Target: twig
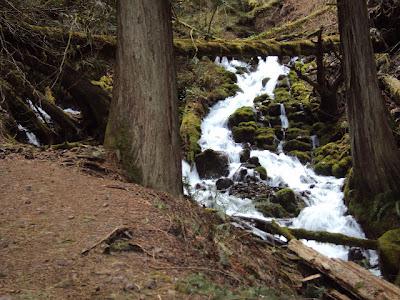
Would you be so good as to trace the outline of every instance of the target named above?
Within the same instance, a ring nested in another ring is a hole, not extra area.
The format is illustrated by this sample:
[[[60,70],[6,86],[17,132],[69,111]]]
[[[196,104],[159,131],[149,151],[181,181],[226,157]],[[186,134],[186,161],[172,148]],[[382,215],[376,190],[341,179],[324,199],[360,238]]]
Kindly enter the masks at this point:
[[[84,249],[81,253],[81,255],[85,256],[86,255],[92,250],[102,243],[112,239],[114,237],[121,233],[128,234],[125,232],[129,232],[129,228],[124,226],[119,226],[114,229],[108,234],[103,238],[98,241],[88,248]]]

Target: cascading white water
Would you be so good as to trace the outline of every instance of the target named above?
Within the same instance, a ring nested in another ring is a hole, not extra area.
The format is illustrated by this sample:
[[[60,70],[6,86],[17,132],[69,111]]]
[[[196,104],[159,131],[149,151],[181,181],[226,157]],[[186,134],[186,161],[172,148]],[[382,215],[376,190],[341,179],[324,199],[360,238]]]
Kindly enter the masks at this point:
[[[296,158],[288,156],[283,153],[276,154],[266,150],[253,150],[250,155],[258,157],[261,165],[267,169],[269,178],[267,183],[271,186],[287,185],[297,193],[306,191],[308,195],[305,200],[307,207],[303,209],[298,217],[293,220],[293,227],[342,233],[351,236],[363,238],[364,235],[360,227],[351,215],[346,215],[346,208],[343,202],[343,194],[341,190],[344,179],[316,175],[312,169],[305,166]],[[267,93],[273,98],[273,91],[279,75],[287,74],[288,70],[283,66],[279,64],[277,57],[269,57],[265,60],[260,59],[257,69],[249,74],[237,75],[240,91],[234,96],[219,102],[212,107],[208,115],[202,122],[202,135],[199,143],[202,150],[209,149],[225,152],[229,156],[230,164],[230,170],[229,177],[231,178],[241,165],[239,153],[243,150],[242,145],[234,142],[227,126],[227,119],[237,109],[244,106],[254,107],[253,100],[256,96]],[[209,207],[217,207],[224,210],[228,215],[238,215],[264,219],[268,219],[256,210],[251,200],[238,198],[225,192],[218,192],[215,187],[216,180],[200,180],[195,167],[191,167],[183,161],[183,175],[187,179],[194,191],[194,196],[197,201]],[[326,256],[347,259],[348,250],[344,247],[308,241],[307,244]],[[224,57],[221,61],[217,58],[216,62],[231,71],[235,71],[236,66],[246,66],[246,64],[235,60],[229,61]],[[282,116],[286,117],[283,104],[281,110],[281,118],[283,125],[290,125]],[[207,188],[195,190],[195,186],[200,183]],[[270,78],[267,84],[263,87],[262,80],[266,77]]]
[[[280,106],[280,113],[281,111],[280,117],[282,128],[285,129],[289,128],[289,123],[286,113],[285,107],[283,103],[281,103]]]
[[[35,134],[31,132],[27,129],[21,125],[19,123],[18,125],[18,129],[23,132],[25,133],[29,143],[36,146],[41,146],[39,141]]]

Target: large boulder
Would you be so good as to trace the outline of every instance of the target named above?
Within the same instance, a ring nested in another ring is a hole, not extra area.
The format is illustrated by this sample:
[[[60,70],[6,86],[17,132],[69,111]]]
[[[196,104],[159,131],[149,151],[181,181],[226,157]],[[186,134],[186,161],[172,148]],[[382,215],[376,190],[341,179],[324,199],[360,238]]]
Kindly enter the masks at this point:
[[[249,121],[251,122],[241,122],[238,126],[234,126],[232,129],[232,134],[233,138],[236,143],[245,143],[243,142],[253,143],[257,127],[256,123],[253,121]]]
[[[229,116],[228,120],[228,124],[229,128],[231,128],[238,125],[243,122],[247,122],[256,121],[256,114],[252,107],[246,107],[246,106],[238,109],[231,115]]]
[[[216,189],[220,191],[225,190],[232,186],[235,183],[230,178],[224,177],[219,179],[218,179],[216,183]]]
[[[203,152],[197,155],[195,158],[196,167],[199,174],[200,178],[205,179],[225,177],[229,175],[229,161],[228,157],[224,152],[216,151],[208,149]]]
[[[400,229],[396,229],[385,232],[378,240],[379,255],[382,273],[387,279],[400,285]]]
[[[285,188],[276,192],[274,196],[271,198],[271,202],[279,204],[289,213],[297,215],[300,211],[299,206],[299,202],[294,192],[289,188]]]

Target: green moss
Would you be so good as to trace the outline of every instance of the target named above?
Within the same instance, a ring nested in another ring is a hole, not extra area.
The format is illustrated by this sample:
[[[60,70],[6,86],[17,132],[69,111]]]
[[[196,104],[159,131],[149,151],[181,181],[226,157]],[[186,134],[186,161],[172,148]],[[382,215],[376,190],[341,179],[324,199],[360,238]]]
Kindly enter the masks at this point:
[[[272,100],[270,96],[267,94],[263,94],[261,95],[260,95],[254,98],[253,103],[256,104],[268,102]]]
[[[291,96],[289,90],[285,88],[276,88],[274,91],[274,101],[278,103],[283,103],[287,102],[291,100]]]
[[[286,133],[286,136],[287,140],[291,140],[300,137],[310,136],[310,132],[307,130],[302,129],[298,128],[289,128]]]
[[[338,178],[342,178],[346,176],[347,172],[350,170],[352,162],[352,158],[349,156],[342,159],[337,163],[335,163],[332,167],[332,175]]]
[[[279,203],[287,212],[292,213],[298,213],[299,209],[297,205],[297,202],[295,194],[292,189],[288,188],[284,188],[275,193],[275,198],[272,202]]]
[[[232,129],[232,133],[234,141],[237,143],[241,143],[246,142],[253,143],[254,141],[257,126],[254,121],[249,121],[251,122],[241,122],[238,126],[234,126]]]
[[[197,142],[201,136],[201,121],[208,111],[209,107],[218,101],[236,94],[239,88],[236,84],[236,75],[215,64],[207,58],[203,58],[197,63],[190,63],[186,61],[179,63],[184,65],[179,69],[178,76],[178,89],[182,99],[179,107],[181,124],[180,129],[180,134],[182,142],[182,146],[185,157],[189,162],[193,160],[196,154],[200,153],[200,147]]]
[[[297,157],[301,163],[302,162],[304,164],[311,162],[311,155],[307,152],[295,150],[288,152],[289,155]]]
[[[326,176],[332,176],[332,167],[334,164],[334,162],[332,161],[324,161],[319,163],[318,163],[314,166],[314,170],[316,174]]]
[[[268,178],[267,171],[264,167],[260,166],[257,167],[253,170],[255,171],[261,176],[259,177],[263,180],[266,180]]]
[[[291,216],[281,205],[277,203],[272,203],[268,200],[264,201],[258,201],[255,205],[256,209],[262,213],[265,217],[282,218],[286,218]]]
[[[312,147],[310,143],[308,143],[294,139],[295,140],[291,140],[284,143],[283,147],[284,151],[286,151],[288,152],[296,150],[301,151],[311,151],[312,149]]]
[[[110,244],[110,250],[115,252],[119,252],[130,251],[132,247],[128,240],[117,240]]]
[[[274,150],[275,149],[276,137],[275,138],[274,128],[264,127],[262,128],[258,128],[256,132],[255,140],[256,144],[259,148],[266,149],[266,147],[274,146]]]
[[[133,162],[131,153],[132,149],[131,148],[133,144],[132,140],[132,136],[129,132],[129,126],[123,124],[129,124],[129,122],[122,120],[118,120],[118,125],[120,125],[118,131],[113,131],[114,134],[109,134],[106,132],[105,136],[106,138],[104,144],[107,148],[115,150],[118,159],[120,163],[123,167],[126,172],[126,175],[129,180],[136,183],[141,184],[143,179],[143,174],[141,169],[136,166]],[[112,130],[111,123],[108,123],[106,131]]]
[[[400,229],[395,229],[385,232],[378,240],[378,244],[379,254],[382,270],[383,275],[387,278],[392,281],[396,280],[400,274]]]
[[[201,136],[201,120],[199,116],[192,111],[188,111],[190,112],[184,113],[180,129],[180,134],[184,147],[184,151],[186,154],[186,160],[190,162],[194,161],[195,156],[201,152],[201,149],[198,142]]]
[[[228,118],[228,126],[231,128],[238,125],[243,122],[257,121],[256,120],[256,118],[255,113],[252,107],[242,107],[238,109]]]

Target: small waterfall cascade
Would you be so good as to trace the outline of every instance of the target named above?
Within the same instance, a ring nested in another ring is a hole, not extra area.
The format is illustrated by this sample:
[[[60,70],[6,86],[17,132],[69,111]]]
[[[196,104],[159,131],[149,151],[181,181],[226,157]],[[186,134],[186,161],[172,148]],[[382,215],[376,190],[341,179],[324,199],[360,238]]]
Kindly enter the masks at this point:
[[[354,218],[346,213],[347,209],[343,201],[342,187],[344,179],[317,175],[312,169],[302,164],[297,158],[283,154],[281,141],[280,146],[281,150],[276,153],[266,150],[251,150],[251,156],[258,157],[260,164],[268,171],[268,178],[265,182],[272,187],[287,186],[299,194],[306,193],[306,206],[297,217],[292,220],[292,227],[341,233],[360,238],[366,237]],[[243,145],[234,142],[227,124],[227,118],[239,108],[245,106],[254,107],[253,99],[257,96],[266,93],[273,97],[273,92],[279,76],[288,73],[287,69],[279,63],[277,57],[269,57],[260,60],[256,70],[247,74],[237,75],[238,83],[241,90],[234,96],[218,102],[210,110],[201,125],[202,135],[199,141],[202,151],[209,149],[226,153],[229,158],[229,178],[234,179],[233,176],[237,170],[241,168],[240,153],[243,149]],[[217,191],[215,186],[216,180],[212,179],[200,179],[195,166],[191,166],[183,161],[183,175],[195,191],[193,195],[198,202],[203,205],[220,209],[229,215],[242,216],[270,220],[257,210],[250,199],[236,197],[226,192]],[[305,243],[320,252],[330,257],[347,259],[348,251],[347,247],[309,241]],[[222,58],[215,61],[228,70],[235,72],[235,67],[242,66],[248,66],[243,62]],[[281,122],[284,131],[290,126],[283,103],[281,105]],[[313,147],[318,147],[318,139],[314,135],[313,142]],[[270,78],[266,85],[262,86],[262,80],[266,77]],[[375,252],[369,251],[370,257],[376,258]],[[195,189],[196,185],[201,185],[203,189]]]
[[[281,112],[280,117],[283,130],[284,129],[290,128],[289,127],[289,122],[286,114],[285,107],[283,103],[280,104],[280,110]]]
[[[19,124],[18,125],[19,132],[20,131],[25,133],[29,144],[31,144],[38,147],[41,146],[41,145],[38,139],[35,134],[31,132],[26,128]]]
[[[320,146],[319,140],[317,135],[313,135],[311,136],[312,148],[315,149]]]

